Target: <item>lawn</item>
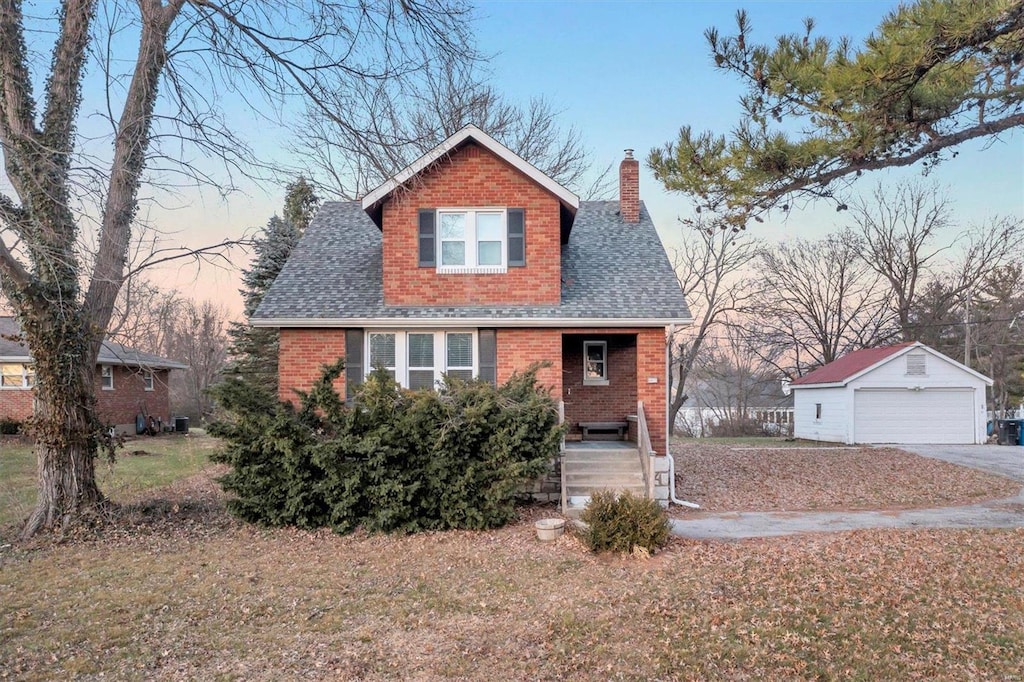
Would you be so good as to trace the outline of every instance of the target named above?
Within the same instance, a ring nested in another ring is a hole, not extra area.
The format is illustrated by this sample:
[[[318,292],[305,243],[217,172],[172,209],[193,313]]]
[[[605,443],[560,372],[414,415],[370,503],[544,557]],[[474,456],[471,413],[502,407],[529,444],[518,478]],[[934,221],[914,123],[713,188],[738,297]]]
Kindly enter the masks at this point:
[[[257,528],[231,519],[207,458],[213,439],[192,437],[134,441],[128,449],[160,454],[124,454],[106,480],[105,490],[124,504],[107,524],[77,532],[60,543],[0,544],[0,679],[44,680],[69,678],[142,679],[538,680],[881,679],[1024,679],[1024,530],[876,530],[723,543],[676,540],[651,560],[591,555],[572,534],[548,544],[534,540],[532,521],[555,512],[554,507],[524,507],[520,521],[494,532],[445,532],[403,537]],[[31,487],[31,477],[10,464],[32,469],[29,454],[10,457],[4,449],[4,470]]]
[[[218,442],[197,430],[187,435],[172,434],[155,437],[142,437],[127,441],[124,448],[119,450],[116,462],[112,466],[103,459],[97,461],[97,477],[102,491],[116,503],[134,500],[145,490],[164,485],[199,472],[210,465],[208,455]],[[32,509],[36,494],[36,460],[31,445],[11,441],[0,441],[0,528],[27,518]],[[5,534],[0,530],[0,539]]]
[[[546,545],[533,539],[531,520],[553,509],[531,509],[520,522],[495,532],[452,532],[396,537],[259,529],[226,517],[220,492],[205,473],[176,482],[118,524],[62,544],[0,548],[0,678],[37,679],[103,676],[107,679],[498,679],[661,680],[748,679],[1021,679],[1024,656],[1024,531],[872,531],[727,543],[678,541],[649,561],[591,555],[570,535]]]
[[[891,448],[821,447],[795,442],[706,439],[702,440],[673,440],[672,451],[675,460],[677,493],[680,498],[700,504],[703,511],[820,511],[904,509],[953,506],[1016,495],[1022,487],[1012,480]],[[677,514],[694,513],[677,508]]]

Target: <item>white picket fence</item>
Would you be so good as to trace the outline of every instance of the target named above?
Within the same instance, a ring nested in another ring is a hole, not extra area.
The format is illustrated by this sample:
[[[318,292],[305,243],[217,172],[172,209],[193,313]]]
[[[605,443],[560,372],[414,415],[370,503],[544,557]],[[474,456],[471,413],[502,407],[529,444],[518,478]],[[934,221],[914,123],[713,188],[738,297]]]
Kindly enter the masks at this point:
[[[743,411],[736,408],[684,407],[678,413],[676,419],[677,432],[695,437],[703,437],[711,434],[711,429],[725,420],[739,421],[741,417],[759,424],[766,435],[792,436],[793,428],[793,408],[749,408]]]

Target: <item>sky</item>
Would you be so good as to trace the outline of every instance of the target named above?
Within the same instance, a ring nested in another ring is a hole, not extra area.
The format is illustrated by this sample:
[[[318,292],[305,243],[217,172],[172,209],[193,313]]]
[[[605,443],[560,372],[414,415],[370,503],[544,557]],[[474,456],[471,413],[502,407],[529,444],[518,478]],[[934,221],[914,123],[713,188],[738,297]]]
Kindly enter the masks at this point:
[[[577,127],[598,168],[619,163],[626,148],[635,149],[638,159],[675,138],[681,125],[725,133],[740,117],[740,83],[714,68],[703,33],[710,26],[731,34],[737,9],[747,9],[756,41],[770,42],[777,34],[801,31],[804,17],[814,17],[818,34],[834,37],[846,34],[859,43],[896,2],[747,2],[690,2],[480,2],[475,33],[481,50],[494,55],[489,66],[494,86],[511,100],[525,104],[531,97],[544,96],[560,111],[561,125]],[[999,215],[1024,216],[1024,130],[1000,138],[960,146],[958,156],[943,163],[929,175],[953,203],[958,219],[965,225]],[[171,243],[196,246],[242,235],[280,210],[284,189],[247,186],[244,193],[221,197],[205,195],[185,198],[186,208],[170,211],[153,209],[149,217],[172,235]],[[159,280],[189,296],[223,303],[233,316],[241,313],[238,270],[205,266],[197,272],[189,263],[179,263],[158,273]],[[785,220],[776,217],[753,228],[766,239],[815,238],[840,226],[845,214],[837,214],[833,206],[821,203],[794,209]],[[668,246],[677,241],[681,230],[677,218],[690,212],[690,205],[682,195],[667,193],[642,165],[641,194]],[[921,167],[864,174],[854,191],[867,193],[880,182],[888,185],[903,179],[921,177]],[[285,144],[282,132],[262,130],[259,122],[240,114],[263,149]],[[246,265],[247,255],[236,251],[232,257],[237,267]]]

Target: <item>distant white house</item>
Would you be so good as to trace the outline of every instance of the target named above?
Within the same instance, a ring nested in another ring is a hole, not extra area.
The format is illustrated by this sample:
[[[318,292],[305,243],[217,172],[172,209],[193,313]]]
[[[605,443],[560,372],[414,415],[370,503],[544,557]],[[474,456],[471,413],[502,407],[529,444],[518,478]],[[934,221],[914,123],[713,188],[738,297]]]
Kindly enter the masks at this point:
[[[842,443],[935,443],[958,444],[982,443],[986,442],[986,388],[993,383],[991,379],[919,342],[910,342],[888,347],[865,349],[851,353],[792,382],[794,398],[794,435],[799,438]]]

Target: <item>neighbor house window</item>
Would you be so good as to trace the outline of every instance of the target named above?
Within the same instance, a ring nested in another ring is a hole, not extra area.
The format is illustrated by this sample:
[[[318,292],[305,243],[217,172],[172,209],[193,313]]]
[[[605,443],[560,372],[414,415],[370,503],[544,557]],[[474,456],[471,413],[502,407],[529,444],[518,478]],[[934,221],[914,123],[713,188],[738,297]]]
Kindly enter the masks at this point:
[[[915,353],[906,355],[906,376],[926,376],[926,355],[923,353]]]
[[[0,364],[0,387],[9,388],[30,388],[35,385],[35,378],[34,367],[31,365],[10,363]]]
[[[820,403],[816,403],[815,406],[815,418],[816,420],[820,420],[822,415],[822,404]]]
[[[607,350],[607,342],[601,341],[584,341],[584,373],[583,378],[584,384],[597,385],[608,385]]]
[[[144,389],[147,391],[154,391],[154,373],[150,370],[143,370],[143,377]]]
[[[473,331],[455,331],[427,330],[411,332],[369,332],[367,343],[370,362],[367,369],[368,373],[377,367],[384,367],[401,386],[415,390],[432,389],[441,382],[445,374],[457,379],[470,380],[478,375],[477,334]]]
[[[439,247],[438,272],[478,271],[483,272],[503,272],[507,266],[507,243],[506,210],[498,208],[482,209],[439,209],[437,213],[439,228]]]
[[[101,365],[101,387],[105,390],[112,390],[114,386],[113,366],[109,365]]]

